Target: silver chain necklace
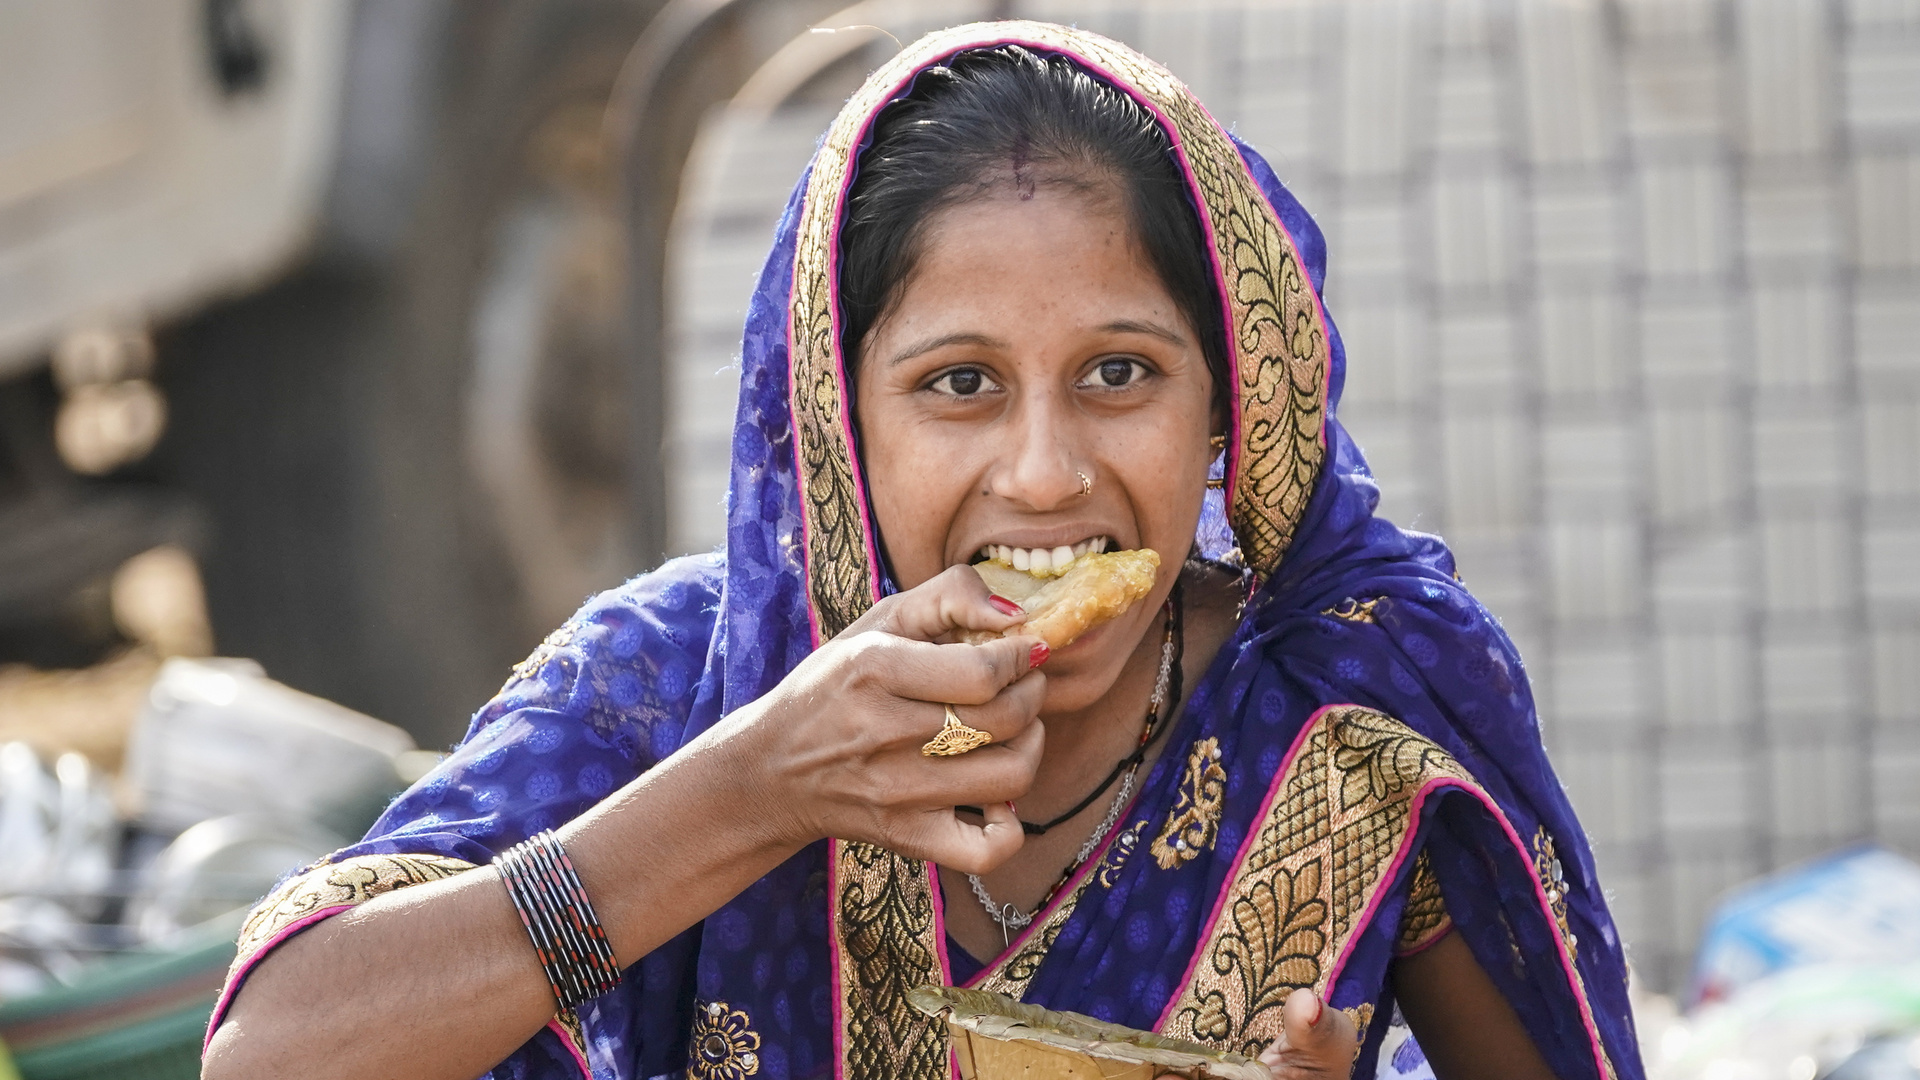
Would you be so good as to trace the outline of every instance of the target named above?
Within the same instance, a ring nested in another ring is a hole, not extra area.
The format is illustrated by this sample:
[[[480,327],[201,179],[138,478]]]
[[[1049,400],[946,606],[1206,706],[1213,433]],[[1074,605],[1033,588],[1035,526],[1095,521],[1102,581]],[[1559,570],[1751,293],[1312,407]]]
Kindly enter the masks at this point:
[[[1010,944],[1011,933],[1025,931],[1046,903],[1032,912],[1022,913],[1013,903],[997,904],[978,875],[966,874],[967,879],[976,898],[1003,931],[1003,945]],[[1123,775],[1120,786],[1100,824],[1078,851],[1071,866],[1078,869],[1101,844],[1117,822],[1132,793],[1135,776],[1139,767],[1138,762]],[[1149,717],[1157,717],[1165,702],[1173,664],[1175,649],[1175,639],[1170,633],[1163,643],[1161,660],[1148,710]]]

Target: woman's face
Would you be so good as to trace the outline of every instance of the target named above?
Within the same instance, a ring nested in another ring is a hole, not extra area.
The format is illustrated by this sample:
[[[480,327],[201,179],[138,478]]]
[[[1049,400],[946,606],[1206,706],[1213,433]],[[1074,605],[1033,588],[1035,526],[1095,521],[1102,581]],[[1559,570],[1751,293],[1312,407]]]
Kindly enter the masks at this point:
[[[1069,712],[1091,705],[1105,693],[1158,615],[1194,537],[1210,460],[1212,380],[1196,335],[1139,247],[1116,192],[1041,185],[1020,191],[1008,183],[1003,193],[944,209],[927,222],[919,260],[893,308],[872,328],[861,352],[855,396],[866,476],[886,554],[901,588],[912,588],[953,565],[974,562],[984,545],[1053,549],[1105,536],[1109,550],[1152,547],[1162,558],[1156,592],[1126,615],[1089,633],[1048,660],[1047,712]],[[1092,482],[1091,494],[1082,496],[1082,473]]]

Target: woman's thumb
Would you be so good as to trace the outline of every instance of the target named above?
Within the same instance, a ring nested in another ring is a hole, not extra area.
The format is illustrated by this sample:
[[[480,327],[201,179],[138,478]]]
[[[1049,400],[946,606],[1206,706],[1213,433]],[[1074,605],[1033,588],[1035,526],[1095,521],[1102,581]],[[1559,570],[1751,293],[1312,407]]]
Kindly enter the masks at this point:
[[[1276,1075],[1344,1075],[1350,1066],[1358,1045],[1358,1033],[1351,1018],[1341,1010],[1328,1006],[1313,989],[1301,988],[1294,990],[1282,1007],[1282,1034],[1261,1056],[1261,1061],[1276,1070],[1287,1067]]]

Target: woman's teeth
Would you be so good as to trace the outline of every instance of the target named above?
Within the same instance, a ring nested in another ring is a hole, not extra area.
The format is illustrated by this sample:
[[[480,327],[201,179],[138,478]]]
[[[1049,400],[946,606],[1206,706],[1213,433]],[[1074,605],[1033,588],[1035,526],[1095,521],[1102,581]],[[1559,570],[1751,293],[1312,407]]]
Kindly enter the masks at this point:
[[[1060,575],[1067,572],[1078,557],[1091,553],[1105,553],[1107,546],[1107,537],[1095,537],[1071,546],[1061,546],[1053,548],[1016,548],[1005,545],[988,545],[982,548],[980,554],[983,559],[998,562],[1037,576]]]

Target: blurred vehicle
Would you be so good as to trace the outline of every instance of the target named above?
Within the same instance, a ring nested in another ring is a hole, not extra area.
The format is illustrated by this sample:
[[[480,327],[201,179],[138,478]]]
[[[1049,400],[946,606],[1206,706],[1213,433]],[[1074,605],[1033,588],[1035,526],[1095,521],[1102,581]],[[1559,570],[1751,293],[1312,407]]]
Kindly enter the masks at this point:
[[[840,4],[810,0],[23,0],[0,7],[0,660],[77,667],[116,638],[108,580],[131,555],[169,544],[198,555],[219,651],[253,657],[286,682],[402,724],[427,743],[449,742],[510,665],[589,595],[657,562],[669,549],[663,441],[663,252],[689,149],[708,106],[726,100],[766,57]]]
[[[0,8],[0,659],[66,666],[88,661],[114,633],[103,582],[132,555],[168,543],[199,552],[222,649],[259,657],[281,677],[402,721],[441,742],[521,651],[591,592],[620,580],[658,555],[636,532],[655,516],[624,457],[635,433],[616,355],[622,251],[601,119],[618,70],[658,3],[653,0],[141,0],[22,0]]]

